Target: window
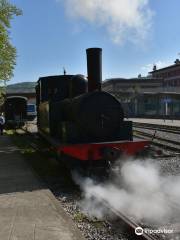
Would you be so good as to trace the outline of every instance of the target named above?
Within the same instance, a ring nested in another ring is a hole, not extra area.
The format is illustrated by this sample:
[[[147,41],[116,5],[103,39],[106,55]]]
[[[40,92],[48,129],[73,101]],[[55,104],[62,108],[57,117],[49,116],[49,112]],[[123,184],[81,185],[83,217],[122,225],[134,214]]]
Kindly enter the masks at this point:
[[[35,104],[28,104],[27,107],[27,112],[35,112],[36,108],[35,110],[36,107]]]

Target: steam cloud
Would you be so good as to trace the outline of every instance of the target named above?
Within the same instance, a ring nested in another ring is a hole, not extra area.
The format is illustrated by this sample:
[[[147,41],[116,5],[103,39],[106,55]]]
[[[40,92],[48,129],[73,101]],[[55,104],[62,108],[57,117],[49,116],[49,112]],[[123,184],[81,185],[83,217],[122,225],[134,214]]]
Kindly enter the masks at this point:
[[[136,43],[141,40],[145,40],[151,28],[152,23],[152,19],[153,13],[149,6],[149,0],[56,0],[59,1],[63,1],[67,12],[68,16],[77,18],[93,25],[101,27],[104,26],[114,43],[122,43],[126,40]]]
[[[151,160],[143,161],[132,161],[128,161],[122,165],[119,175],[118,173],[113,180],[102,184],[97,184],[91,179],[79,179],[76,175],[75,179],[80,185],[84,193],[84,199],[79,203],[83,211],[92,217],[102,218],[107,215],[107,208],[103,207],[100,199],[101,197],[106,200],[108,204],[116,210],[120,211],[137,220],[152,224],[165,223],[167,222],[176,216],[180,220],[180,208],[177,212],[172,203],[180,204],[180,177],[176,176],[161,176],[159,167]]]

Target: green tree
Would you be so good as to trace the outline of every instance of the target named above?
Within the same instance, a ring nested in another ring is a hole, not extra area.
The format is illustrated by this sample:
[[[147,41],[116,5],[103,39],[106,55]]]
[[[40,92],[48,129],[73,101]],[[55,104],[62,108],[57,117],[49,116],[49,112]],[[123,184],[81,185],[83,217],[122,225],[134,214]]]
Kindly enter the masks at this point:
[[[11,44],[9,34],[9,30],[11,27],[11,20],[12,20],[14,16],[22,15],[22,11],[16,7],[17,6],[10,4],[8,0],[0,0],[0,81],[4,80],[4,81],[8,80],[13,76],[13,72],[16,61],[16,48]]]

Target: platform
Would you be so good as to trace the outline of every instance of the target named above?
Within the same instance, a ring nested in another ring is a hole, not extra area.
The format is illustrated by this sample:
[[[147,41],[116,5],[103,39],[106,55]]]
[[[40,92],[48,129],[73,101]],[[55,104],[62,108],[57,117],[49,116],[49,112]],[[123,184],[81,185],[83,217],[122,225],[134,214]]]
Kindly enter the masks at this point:
[[[41,182],[31,169],[30,167],[25,161],[19,151],[19,149],[14,146],[8,136],[0,136],[0,239],[5,240],[84,240],[84,238],[76,227],[73,222],[63,209],[49,189],[45,188]]]
[[[143,123],[158,124],[162,125],[171,126],[180,127],[180,120],[175,120],[159,119],[155,119],[139,118],[129,118],[127,119],[134,122]]]

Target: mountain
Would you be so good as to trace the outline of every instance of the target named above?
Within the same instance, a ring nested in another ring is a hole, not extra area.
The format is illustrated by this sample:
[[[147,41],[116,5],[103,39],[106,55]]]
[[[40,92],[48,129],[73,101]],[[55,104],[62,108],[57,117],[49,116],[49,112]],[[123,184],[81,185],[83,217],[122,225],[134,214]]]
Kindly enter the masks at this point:
[[[13,93],[35,93],[35,90],[36,82],[20,82],[22,83],[18,83],[7,85],[6,89],[6,93],[8,94]]]

